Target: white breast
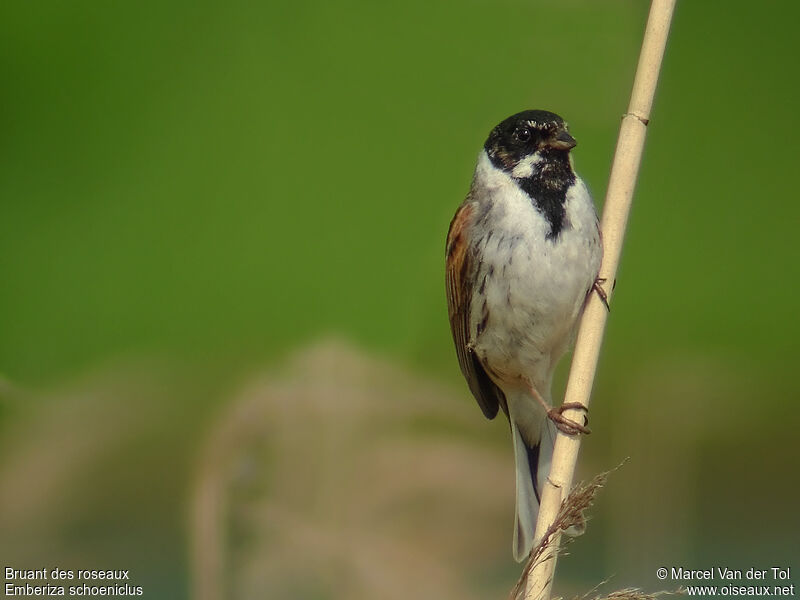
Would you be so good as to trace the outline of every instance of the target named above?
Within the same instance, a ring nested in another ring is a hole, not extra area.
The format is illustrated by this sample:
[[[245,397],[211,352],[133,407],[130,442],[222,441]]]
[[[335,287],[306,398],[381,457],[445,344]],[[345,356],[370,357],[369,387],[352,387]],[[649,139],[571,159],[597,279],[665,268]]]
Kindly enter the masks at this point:
[[[586,296],[598,273],[601,251],[596,213],[586,186],[579,178],[568,190],[566,200],[566,221],[558,237],[549,240],[550,224],[510,176],[493,166],[484,150],[479,158],[472,197],[480,204],[473,239],[478,240],[476,248],[479,258],[470,316],[471,334],[475,348],[497,378],[514,379],[524,376],[544,387],[543,393],[547,393],[556,363],[567,349]]]

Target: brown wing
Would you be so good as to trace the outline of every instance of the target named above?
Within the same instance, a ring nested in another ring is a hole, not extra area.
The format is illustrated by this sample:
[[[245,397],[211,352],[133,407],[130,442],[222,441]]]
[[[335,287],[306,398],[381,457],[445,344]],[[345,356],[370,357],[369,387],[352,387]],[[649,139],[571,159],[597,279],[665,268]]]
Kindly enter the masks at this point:
[[[492,419],[497,415],[499,405],[505,407],[505,398],[503,393],[491,380],[469,345],[469,325],[470,303],[476,268],[474,252],[470,247],[466,233],[472,225],[475,205],[466,201],[456,213],[451,223],[447,238],[446,255],[446,288],[448,303],[449,320],[461,369],[473,394],[486,417]]]

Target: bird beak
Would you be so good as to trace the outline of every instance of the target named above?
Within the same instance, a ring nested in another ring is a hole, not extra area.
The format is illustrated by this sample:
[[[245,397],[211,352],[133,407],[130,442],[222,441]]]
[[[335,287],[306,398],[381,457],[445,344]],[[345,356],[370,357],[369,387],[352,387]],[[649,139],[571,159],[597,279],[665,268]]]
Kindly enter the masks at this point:
[[[564,129],[560,129],[556,135],[547,142],[547,145],[557,150],[569,150],[577,145],[576,140]]]

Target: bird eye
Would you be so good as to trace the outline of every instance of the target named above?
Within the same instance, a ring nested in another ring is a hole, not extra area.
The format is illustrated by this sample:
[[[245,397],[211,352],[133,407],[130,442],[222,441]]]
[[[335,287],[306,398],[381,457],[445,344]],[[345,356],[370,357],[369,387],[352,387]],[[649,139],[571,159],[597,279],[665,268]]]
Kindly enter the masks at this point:
[[[530,129],[526,127],[522,127],[516,131],[516,136],[519,141],[524,143],[530,141],[532,135]]]

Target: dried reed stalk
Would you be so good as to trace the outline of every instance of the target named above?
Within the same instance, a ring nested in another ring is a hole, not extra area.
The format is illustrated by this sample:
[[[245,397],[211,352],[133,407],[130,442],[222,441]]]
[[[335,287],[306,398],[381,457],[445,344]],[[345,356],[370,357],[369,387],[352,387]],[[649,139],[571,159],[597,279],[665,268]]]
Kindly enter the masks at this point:
[[[604,287],[609,299],[613,291],[625,230],[642,154],[649,117],[676,0],[653,0],[648,19],[628,110],[623,117],[609,182],[601,224],[604,247],[604,255],[599,277],[605,280]],[[579,402],[588,407],[607,317],[606,307],[596,294],[591,294],[580,325],[565,395],[564,403]],[[556,438],[550,475],[543,489],[535,536],[536,541],[544,539],[557,521],[560,508],[571,486],[581,439],[559,433]],[[536,562],[527,578],[525,600],[549,600],[560,534],[560,530],[553,535],[542,556]],[[582,415],[579,410],[565,411],[567,418],[580,419]]]
[[[526,583],[532,570],[538,567],[544,562],[554,562],[558,547],[558,533],[569,528],[581,528],[585,527],[586,512],[593,504],[597,491],[605,485],[610,471],[598,475],[589,483],[576,486],[562,504],[556,518],[542,537],[534,547],[531,552],[519,580],[510,594],[509,600],[523,600],[526,589]]]

